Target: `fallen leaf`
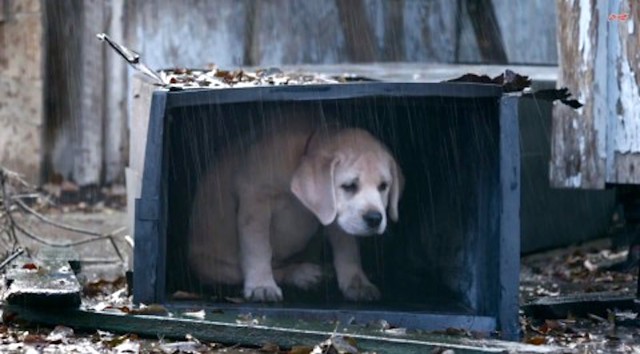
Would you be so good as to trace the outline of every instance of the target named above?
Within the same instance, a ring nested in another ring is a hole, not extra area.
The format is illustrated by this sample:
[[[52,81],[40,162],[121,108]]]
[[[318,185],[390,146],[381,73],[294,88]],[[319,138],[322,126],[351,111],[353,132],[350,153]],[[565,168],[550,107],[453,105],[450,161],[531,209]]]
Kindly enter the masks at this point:
[[[526,341],[526,343],[534,345],[542,345],[546,343],[546,338],[542,336],[533,336],[535,337],[528,338]]]
[[[190,334],[186,334],[185,337],[186,340],[189,341],[197,343],[200,343],[200,341],[192,335]]]
[[[205,311],[203,308],[202,310],[190,312],[184,312],[183,315],[189,317],[195,318],[203,320],[205,319]]]
[[[261,352],[270,353],[279,353],[280,351],[280,350],[279,346],[275,343],[265,343],[260,349]]]
[[[169,311],[163,306],[159,304],[151,304],[144,307],[142,307],[138,309],[133,309],[129,310],[128,314],[139,315],[168,315]]]
[[[585,260],[583,264],[584,266],[589,272],[593,272],[597,270],[598,268],[597,266],[593,264],[589,259]]]
[[[397,328],[391,328],[383,330],[384,333],[392,335],[396,335],[400,336],[408,334],[407,333],[407,328],[395,327]]]
[[[115,337],[109,338],[109,336],[107,336],[103,339],[102,340],[103,344],[107,345],[108,347],[113,348],[119,345],[128,339],[128,335],[122,335]]]
[[[452,349],[448,349],[439,347],[431,351],[431,354],[455,354],[455,353]]]
[[[445,334],[449,335],[458,336],[464,336],[471,337],[471,333],[464,329],[450,327],[445,330]]]
[[[313,350],[314,349],[313,347],[305,346],[293,346],[290,351],[286,352],[289,354],[310,354]]]
[[[224,297],[224,300],[231,303],[237,304],[241,304],[245,302],[246,301],[242,298],[238,297]]]
[[[350,337],[337,335],[333,335],[332,337],[314,347],[311,353],[316,354],[332,353],[345,354],[355,354],[359,352],[358,348],[357,348],[355,339]]]
[[[126,279],[123,275],[112,280],[101,279],[96,281],[87,283],[83,287],[83,295],[90,297],[94,297],[101,294],[108,295],[113,293],[116,289],[120,289],[126,287]]]
[[[121,343],[113,348],[116,354],[136,354],[140,352],[140,345],[137,341],[133,341],[129,339],[127,339]]]
[[[33,270],[37,270],[38,268],[38,266],[33,263],[27,263],[22,266],[23,269]]]
[[[23,337],[21,341],[26,344],[43,344],[47,343],[47,342],[46,338],[42,335],[38,334],[28,334]]]
[[[54,328],[49,334],[46,339],[48,342],[53,344],[66,343],[68,342],[70,337],[74,335],[73,329],[68,327],[59,325]]]
[[[160,345],[160,349],[165,353],[169,354],[178,353],[202,353],[207,352],[207,346],[202,344],[198,342],[190,341],[181,341],[183,342],[165,343]]]
[[[192,293],[179,290],[181,291],[176,291],[172,296],[173,301],[174,300],[200,300],[203,298],[198,294]]]
[[[250,313],[246,314],[239,314],[236,319],[236,323],[250,326],[259,324],[259,320],[258,319],[253,317],[254,316]]]

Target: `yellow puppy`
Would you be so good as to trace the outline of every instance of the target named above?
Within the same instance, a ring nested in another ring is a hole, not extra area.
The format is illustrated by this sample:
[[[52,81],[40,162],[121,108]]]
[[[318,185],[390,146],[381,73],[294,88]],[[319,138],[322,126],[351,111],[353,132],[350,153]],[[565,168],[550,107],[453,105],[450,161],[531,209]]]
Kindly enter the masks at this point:
[[[369,280],[362,269],[356,237],[384,233],[387,223],[387,209],[390,220],[398,221],[398,204],[403,184],[402,172],[388,150],[369,133],[361,129],[329,129],[312,123],[313,119],[302,118],[273,121],[261,138],[250,144],[239,143],[228,149],[215,161],[212,168],[201,180],[195,195],[189,235],[189,255],[191,266],[204,283],[244,284],[244,298],[251,301],[281,301],[283,296],[279,284],[285,283],[307,289],[317,284],[322,276],[320,266],[309,263],[284,264],[285,259],[303,250],[320,226],[324,226],[333,250],[335,268],[339,287],[346,298],[355,301],[377,300],[381,293]]]

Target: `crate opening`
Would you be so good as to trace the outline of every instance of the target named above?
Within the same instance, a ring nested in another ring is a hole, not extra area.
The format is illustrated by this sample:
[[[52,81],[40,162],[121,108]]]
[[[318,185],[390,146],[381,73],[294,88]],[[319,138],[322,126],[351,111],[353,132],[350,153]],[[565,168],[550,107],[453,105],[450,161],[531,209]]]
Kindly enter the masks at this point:
[[[282,285],[284,301],[274,305],[250,304],[259,307],[334,309],[365,309],[484,315],[494,315],[497,311],[495,299],[500,289],[493,279],[498,278],[499,217],[498,102],[496,98],[398,97],[370,97],[315,101],[259,102],[189,106],[168,109],[165,124],[165,156],[167,194],[165,226],[167,238],[166,297],[170,301],[175,292],[184,291],[202,294],[204,299],[217,303],[230,303],[224,299],[242,297],[242,286],[204,286],[189,266],[187,250],[188,231],[193,202],[198,183],[207,171],[214,168],[216,156],[237,139],[255,139],[269,122],[282,114],[295,114],[298,120],[313,116],[336,117],[342,125],[364,128],[384,143],[399,163],[405,178],[405,187],[400,201],[398,223],[389,222],[384,235],[359,238],[363,267],[369,278],[381,290],[382,300],[369,303],[345,301],[338,288],[332,264],[331,248],[321,233],[317,235],[299,258],[322,266],[325,275],[319,286],[307,292]],[[215,237],[216,230],[211,230],[211,237]]]

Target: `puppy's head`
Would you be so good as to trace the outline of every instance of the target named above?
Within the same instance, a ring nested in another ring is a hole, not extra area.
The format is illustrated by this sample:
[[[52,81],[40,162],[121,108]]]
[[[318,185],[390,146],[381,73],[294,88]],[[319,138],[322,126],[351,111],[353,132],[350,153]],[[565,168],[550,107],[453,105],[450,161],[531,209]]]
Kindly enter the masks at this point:
[[[326,137],[321,137],[312,141],[306,153],[294,174],[291,183],[291,190],[304,205],[315,214],[324,226],[336,222],[348,234],[365,236],[384,233],[387,223],[387,212],[392,221],[398,221],[398,205],[404,182],[400,168],[385,147],[366,131],[358,129],[346,129]]]

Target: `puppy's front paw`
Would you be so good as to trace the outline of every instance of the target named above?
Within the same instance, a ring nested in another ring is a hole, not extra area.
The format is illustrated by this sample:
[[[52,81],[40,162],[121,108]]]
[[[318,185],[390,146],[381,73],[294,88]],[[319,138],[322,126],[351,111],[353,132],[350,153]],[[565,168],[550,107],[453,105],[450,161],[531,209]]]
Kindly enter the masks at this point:
[[[341,291],[347,300],[354,301],[374,301],[380,299],[381,295],[377,287],[370,282],[364,274],[356,274],[345,284],[340,284]]]
[[[289,268],[285,277],[285,281],[289,284],[293,285],[304,290],[309,289],[317,285],[320,281],[322,276],[322,272],[321,267],[315,264],[309,263],[302,263],[293,265]]]
[[[262,284],[254,286],[245,285],[244,290],[244,296],[246,300],[254,302],[275,302],[282,301],[283,298],[281,289],[274,283],[272,284]]]

